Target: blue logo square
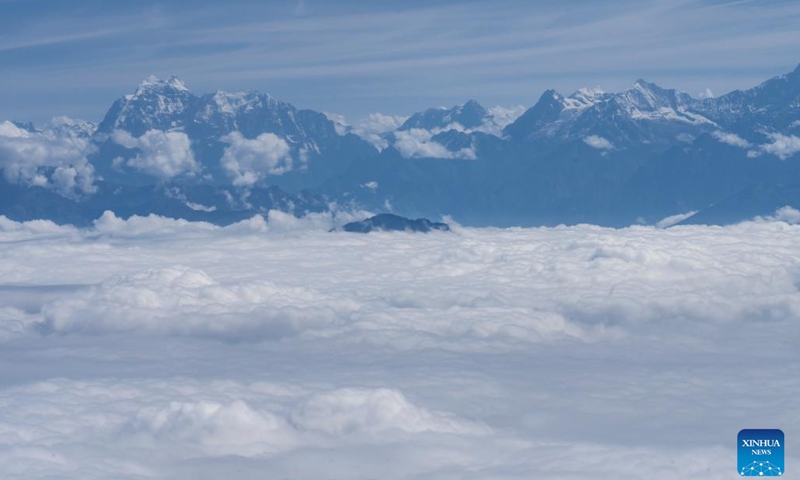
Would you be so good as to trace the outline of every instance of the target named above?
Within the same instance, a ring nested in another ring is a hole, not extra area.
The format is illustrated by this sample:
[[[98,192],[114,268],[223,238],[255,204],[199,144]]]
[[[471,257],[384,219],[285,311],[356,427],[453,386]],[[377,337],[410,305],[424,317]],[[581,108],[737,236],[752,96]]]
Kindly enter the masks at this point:
[[[738,471],[741,476],[781,476],[785,474],[784,455],[784,434],[781,430],[773,429],[746,429],[740,431],[738,435]]]

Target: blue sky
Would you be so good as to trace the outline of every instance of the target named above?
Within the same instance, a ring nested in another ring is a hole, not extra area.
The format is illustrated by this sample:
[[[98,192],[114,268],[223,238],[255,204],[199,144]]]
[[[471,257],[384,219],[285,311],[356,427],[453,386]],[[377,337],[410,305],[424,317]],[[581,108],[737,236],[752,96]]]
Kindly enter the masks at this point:
[[[569,92],[583,86],[622,90],[640,77],[697,95],[708,87],[717,95],[790,71],[800,62],[800,1],[617,0],[613,1],[422,1],[296,0],[278,1],[224,0],[110,2],[101,0],[0,0],[0,119],[43,121],[58,114],[98,121],[115,98],[132,91],[146,76],[177,74],[198,94],[214,91],[254,89],[267,92],[301,107],[343,114],[352,120],[371,112],[406,114],[431,106],[450,105],[474,98],[488,105],[531,105],[547,87]]]

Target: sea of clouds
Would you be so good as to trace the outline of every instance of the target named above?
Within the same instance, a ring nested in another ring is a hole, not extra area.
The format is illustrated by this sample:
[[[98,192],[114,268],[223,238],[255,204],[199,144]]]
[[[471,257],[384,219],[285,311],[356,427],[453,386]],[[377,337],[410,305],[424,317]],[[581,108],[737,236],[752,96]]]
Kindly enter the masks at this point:
[[[454,225],[453,232],[348,234],[327,231],[343,219],[321,214],[301,219],[275,212],[227,227],[154,217],[121,219],[108,212],[88,230],[41,221],[18,223],[0,216],[0,479],[131,479],[505,479],[730,478],[735,468],[736,433],[743,428],[782,428],[789,439],[800,434],[800,353],[800,212],[784,208],[774,216],[727,227],[684,226],[611,229],[585,225],[527,229],[471,229]],[[799,457],[789,448],[789,468]]]

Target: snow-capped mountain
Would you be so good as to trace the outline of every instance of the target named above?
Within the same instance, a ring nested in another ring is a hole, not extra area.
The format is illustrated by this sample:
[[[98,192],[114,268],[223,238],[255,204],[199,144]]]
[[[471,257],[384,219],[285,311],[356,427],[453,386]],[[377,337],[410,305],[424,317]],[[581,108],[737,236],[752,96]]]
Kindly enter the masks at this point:
[[[183,127],[193,139],[208,141],[213,141],[233,132],[238,132],[246,138],[255,138],[264,133],[271,133],[279,136],[295,147],[319,154],[325,149],[338,146],[339,138],[334,124],[324,114],[308,110],[299,110],[290,104],[274,98],[268,94],[253,91],[233,93],[219,91],[198,98],[188,123]]]
[[[487,109],[475,100],[469,100],[465,104],[456,106],[449,109],[443,108],[433,108],[420,112],[414,114],[404,123],[397,129],[400,131],[408,130],[415,128],[430,130],[443,129],[456,125],[467,130],[476,129],[490,121],[491,116]]]
[[[605,145],[622,147],[652,143],[663,145],[673,144],[678,139],[691,138],[717,128],[716,124],[698,110],[698,101],[687,94],[674,90],[666,89],[640,79],[632,87],[621,93],[606,93],[599,90],[582,89],[566,97],[552,90],[545,92],[537,103],[512,124],[505,128],[504,133],[514,140],[523,141],[549,140],[556,141],[591,138],[607,140]]]
[[[52,131],[57,136],[69,136],[75,138],[88,140],[92,138],[98,129],[98,124],[94,123],[62,116],[53,118],[51,122],[47,125],[46,129]]]
[[[717,98],[707,99],[695,102],[695,108],[708,118],[713,120],[725,129],[747,139],[758,141],[762,132],[798,132],[800,113],[800,65],[793,72],[770,79],[751,89],[743,91],[737,90]]]
[[[74,222],[88,221],[107,208],[122,214],[152,213],[225,223],[276,207],[297,214],[324,209],[331,203],[425,218],[449,213],[464,224],[529,225],[582,222],[621,225],[695,212],[702,221],[730,221],[785,201],[800,201],[800,67],[748,90],[735,91],[716,98],[698,98],[639,79],[621,93],[583,88],[567,96],[548,89],[529,110],[486,108],[474,100],[449,108],[431,108],[406,118],[376,114],[350,127],[334,115],[303,109],[257,91],[196,95],[177,77],[145,79],[132,94],[117,99],[99,124],[60,117],[41,127],[19,122],[0,122],[0,213],[20,219],[45,218]]]
[[[381,154],[379,162],[360,162],[327,185],[327,192],[351,191],[359,200],[373,206],[390,205],[402,214],[428,216],[447,212],[468,223],[497,224],[584,222],[623,225],[638,221],[655,222],[667,216],[703,210],[759,182],[777,187],[757,190],[761,192],[783,192],[785,184],[800,183],[797,158],[800,151],[800,68],[791,73],[773,78],[756,87],[715,98],[701,99],[639,79],[624,92],[612,93],[583,88],[566,97],[553,90],[545,91],[534,105],[503,130],[504,140],[454,126],[453,118],[464,109],[437,109],[417,114],[393,134],[395,143]],[[725,222],[735,216],[728,211]],[[774,204],[766,199],[761,205]]]
[[[752,89],[732,92],[717,98],[697,99],[685,93],[663,88],[640,79],[631,87],[622,93],[607,93],[597,90],[582,89],[566,97],[552,90],[545,92],[537,103],[513,123],[505,128],[504,133],[514,140],[523,141],[551,140],[564,141],[590,137],[607,139],[612,146],[627,147],[650,143],[668,146],[692,140],[705,133],[720,131],[733,133],[751,141],[759,141],[765,132],[796,131],[800,114],[800,66],[792,72],[773,78]]]
[[[519,115],[514,108],[509,109],[500,107],[488,110],[475,100],[470,100],[465,103],[451,108],[433,108],[413,114],[401,124],[392,130],[384,132],[378,137],[381,149],[391,147],[407,158],[476,159],[477,155],[475,148],[482,143],[500,139],[503,128]],[[364,135],[375,144],[375,135]]]
[[[330,176],[343,170],[353,157],[371,155],[376,152],[368,143],[353,135],[339,135],[334,124],[324,114],[309,110],[300,110],[267,94],[252,91],[237,93],[219,92],[200,96],[194,95],[183,81],[173,76],[163,81],[152,76],[140,84],[134,94],[125,96],[115,102],[99,126],[94,139],[101,149],[92,158],[103,176],[119,182],[147,183],[149,177],[194,183],[233,184],[239,186],[278,184],[295,190],[314,186]]]
[[[183,128],[187,122],[196,106],[198,100],[181,80],[174,75],[163,81],[152,75],[142,82],[132,95],[127,95],[119,99],[113,104],[98,128],[98,133],[109,134],[116,130],[126,131],[135,137],[139,137],[149,130],[159,130],[164,131]]]

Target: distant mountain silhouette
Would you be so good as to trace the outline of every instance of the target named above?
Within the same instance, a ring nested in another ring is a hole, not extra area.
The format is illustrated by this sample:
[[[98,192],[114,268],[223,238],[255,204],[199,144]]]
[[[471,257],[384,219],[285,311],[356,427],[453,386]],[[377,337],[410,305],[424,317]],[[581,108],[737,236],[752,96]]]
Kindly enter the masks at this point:
[[[423,218],[414,220],[391,214],[380,214],[361,221],[348,223],[341,228],[345,231],[355,233],[367,233],[375,231],[399,231],[427,233],[433,231],[450,231],[449,227],[446,223],[434,222]]]

